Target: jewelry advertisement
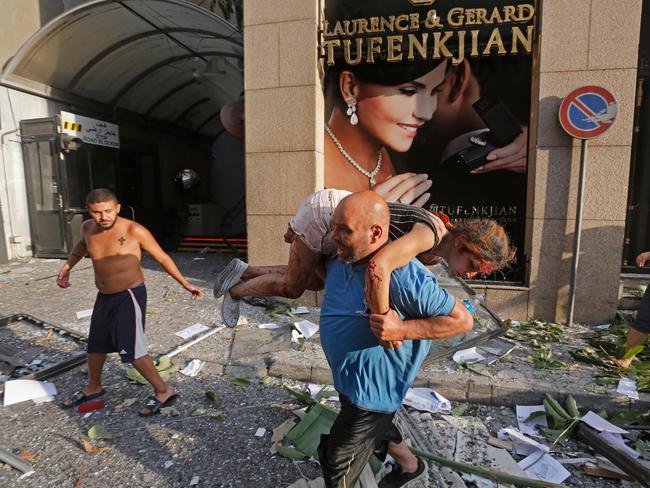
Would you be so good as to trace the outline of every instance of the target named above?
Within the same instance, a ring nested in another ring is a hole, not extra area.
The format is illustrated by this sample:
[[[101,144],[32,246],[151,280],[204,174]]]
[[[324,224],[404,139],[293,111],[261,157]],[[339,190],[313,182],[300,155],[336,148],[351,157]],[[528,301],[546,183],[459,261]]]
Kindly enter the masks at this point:
[[[509,268],[475,278],[493,282],[520,284],[525,280],[525,255],[526,202],[533,59],[537,44],[537,6],[535,1],[483,0],[464,2],[457,0],[414,1],[406,0],[325,0],[319,47],[324,71],[325,112],[325,187],[356,191],[374,189],[388,201],[422,207],[433,213],[442,212],[455,222],[477,219],[493,219],[504,228],[517,252]]]

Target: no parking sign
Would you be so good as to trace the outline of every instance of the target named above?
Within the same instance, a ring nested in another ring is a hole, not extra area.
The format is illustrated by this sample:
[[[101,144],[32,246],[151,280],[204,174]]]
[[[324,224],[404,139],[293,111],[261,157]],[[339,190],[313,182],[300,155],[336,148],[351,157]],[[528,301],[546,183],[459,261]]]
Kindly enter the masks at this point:
[[[601,134],[607,130],[615,120],[618,110],[617,104],[612,94],[607,90],[598,86],[590,85],[578,88],[565,97],[560,106],[559,113],[559,120],[562,127],[570,136],[581,140],[580,170],[578,184],[578,192],[572,263],[569,299],[568,324],[572,325],[574,312],[579,255],[580,247],[586,167],[587,145],[588,140]]]
[[[561,126],[570,136],[581,139],[591,139],[603,133],[611,126],[615,119],[618,111],[618,106],[612,94],[607,90],[601,87],[592,85],[578,88],[565,97],[560,106],[559,117]]]

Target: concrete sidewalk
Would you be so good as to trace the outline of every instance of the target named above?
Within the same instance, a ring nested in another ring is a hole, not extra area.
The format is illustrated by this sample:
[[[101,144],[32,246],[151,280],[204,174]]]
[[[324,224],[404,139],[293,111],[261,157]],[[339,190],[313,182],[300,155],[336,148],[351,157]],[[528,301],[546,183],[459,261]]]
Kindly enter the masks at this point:
[[[434,388],[450,400],[495,405],[539,404],[545,392],[561,398],[568,393],[575,397],[581,409],[638,410],[650,408],[650,394],[641,393],[638,402],[617,394],[614,387],[599,387],[594,381],[595,368],[573,361],[567,351],[584,346],[573,335],[558,345],[554,358],[565,360],[568,368],[536,370],[526,358],[530,351],[523,346],[488,368],[489,377],[461,368],[450,360],[443,360],[421,370],[416,385]],[[236,376],[279,376],[316,383],[331,383],[331,375],[317,336],[301,349],[290,341],[290,326],[295,319],[285,315],[270,318],[262,309],[242,303],[242,316],[246,322],[233,329],[225,329],[177,356],[180,361],[197,358],[208,361],[224,373]],[[150,351],[154,355],[163,354],[184,341],[174,333],[197,322],[207,325],[221,325],[220,309],[221,300],[215,301],[211,293],[213,279],[230,258],[222,255],[196,254],[174,254],[174,258],[182,271],[195,285],[205,288],[206,296],[200,301],[192,301],[189,295],[152,260],[145,256],[143,263],[148,291],[146,334]],[[71,274],[71,289],[63,290],[56,286],[55,277],[62,260],[32,260],[27,263],[13,263],[3,267],[9,271],[0,275],[0,315],[26,313],[55,324],[63,324],[87,332],[89,319],[76,320],[75,312],[92,308],[96,292],[90,260],[83,260]],[[318,308],[309,305],[309,314],[299,317],[318,323]],[[281,327],[276,331],[258,329],[257,324],[275,322]]]

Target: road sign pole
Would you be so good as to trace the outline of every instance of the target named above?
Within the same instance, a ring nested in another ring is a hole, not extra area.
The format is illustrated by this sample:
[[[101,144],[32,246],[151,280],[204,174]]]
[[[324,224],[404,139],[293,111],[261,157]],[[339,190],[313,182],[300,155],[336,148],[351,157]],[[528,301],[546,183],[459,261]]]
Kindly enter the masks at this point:
[[[582,217],[584,202],[584,193],[587,151],[587,139],[581,139],[581,146],[580,165],[578,189],[576,215],[572,264],[570,283],[569,301],[568,322],[569,327],[573,325],[573,320],[575,301],[577,276],[581,237],[582,221]]]

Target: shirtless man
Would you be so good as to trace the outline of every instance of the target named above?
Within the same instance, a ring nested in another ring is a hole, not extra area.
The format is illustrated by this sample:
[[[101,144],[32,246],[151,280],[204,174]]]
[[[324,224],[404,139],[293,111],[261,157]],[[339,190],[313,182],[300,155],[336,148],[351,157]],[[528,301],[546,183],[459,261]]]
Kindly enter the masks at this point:
[[[105,394],[100,380],[107,353],[118,352],[123,363],[131,363],[154,388],[154,394],[139,413],[142,417],[159,413],[161,407],[166,406],[179,397],[174,390],[162,380],[148,354],[144,334],[144,326],[146,311],[146,291],[143,272],[140,265],[142,250],[146,251],[178,282],[197,299],[203,295],[201,290],[191,285],[178,269],[174,262],[162,249],[148,230],[136,222],[119,217],[120,205],[115,194],[108,189],[93,189],[86,197],[87,210],[92,218],[82,223],[81,230],[82,237],[74,247],[69,258],[59,271],[56,284],[62,288],[70,288],[70,270],[88,253],[92,260],[96,286],[99,290],[93,310],[88,341],[88,383],[85,388],[74,393],[62,406],[68,408]]]

